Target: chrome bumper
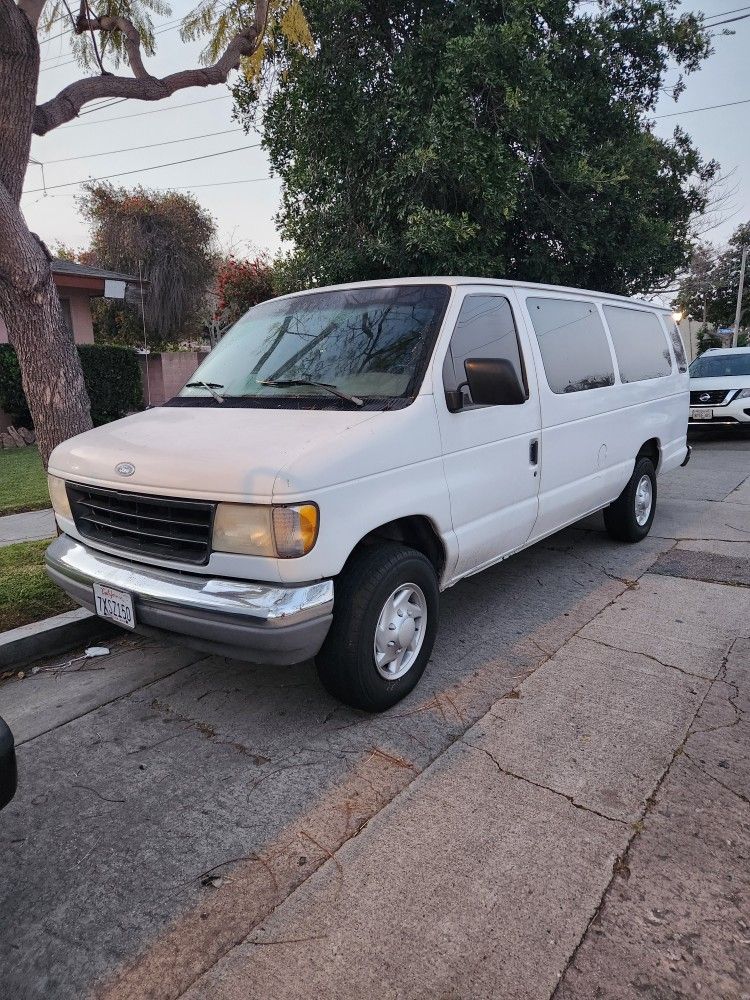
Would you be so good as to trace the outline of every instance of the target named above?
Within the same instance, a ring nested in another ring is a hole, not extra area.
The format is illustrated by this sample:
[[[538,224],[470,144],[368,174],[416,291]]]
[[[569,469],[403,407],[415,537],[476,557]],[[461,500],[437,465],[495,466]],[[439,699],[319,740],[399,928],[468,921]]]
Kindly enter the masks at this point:
[[[89,548],[63,534],[49,546],[45,556],[47,575],[82,605],[94,611],[93,584],[100,583],[127,591],[133,597],[138,631],[150,634],[182,637],[186,643],[204,649],[258,662],[290,663],[309,658],[317,652],[329,628],[333,609],[333,581],[328,580],[297,586],[290,586],[214,578],[166,570],[113,557]]]

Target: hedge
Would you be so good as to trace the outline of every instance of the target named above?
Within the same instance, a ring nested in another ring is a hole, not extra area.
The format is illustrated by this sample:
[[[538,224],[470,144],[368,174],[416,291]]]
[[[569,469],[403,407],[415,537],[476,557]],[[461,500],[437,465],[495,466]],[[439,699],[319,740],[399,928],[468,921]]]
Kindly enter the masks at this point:
[[[141,409],[143,404],[141,378],[137,356],[131,348],[106,345],[77,345],[85,381],[91,402],[91,414],[94,425],[98,426],[119,418],[135,410]],[[20,369],[15,352],[10,345],[0,345],[0,407],[15,418],[21,426],[32,427],[32,422],[22,387]]]

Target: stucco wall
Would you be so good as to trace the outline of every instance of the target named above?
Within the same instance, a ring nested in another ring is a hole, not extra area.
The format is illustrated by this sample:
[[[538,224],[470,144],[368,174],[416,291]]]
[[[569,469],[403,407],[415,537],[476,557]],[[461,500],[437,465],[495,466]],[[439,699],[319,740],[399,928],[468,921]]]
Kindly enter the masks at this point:
[[[159,405],[176,395],[193,374],[205,356],[205,352],[191,351],[181,351],[179,352],[166,352],[139,357],[143,386],[144,404]]]
[[[73,328],[75,342],[79,344],[93,344],[94,338],[93,325],[90,306],[90,298],[88,293],[65,288],[64,294],[60,297],[69,299],[71,320]],[[7,329],[1,316],[0,317],[0,343],[8,343]]]

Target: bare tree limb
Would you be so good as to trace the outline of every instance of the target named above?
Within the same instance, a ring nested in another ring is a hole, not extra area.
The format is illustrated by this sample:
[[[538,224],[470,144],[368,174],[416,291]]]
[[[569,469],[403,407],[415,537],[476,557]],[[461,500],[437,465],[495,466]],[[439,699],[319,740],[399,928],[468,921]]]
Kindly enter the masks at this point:
[[[184,70],[159,78],[150,75],[143,64],[140,48],[141,37],[130,21],[122,17],[104,17],[79,20],[77,30],[121,31],[125,37],[125,49],[134,77],[107,75],[82,79],[70,84],[52,99],[37,107],[34,114],[33,133],[40,136],[76,117],[85,104],[98,98],[119,97],[148,101],[160,100],[188,87],[204,87],[226,82],[230,72],[239,67],[242,58],[253,53],[263,37],[268,10],[268,0],[257,0],[253,25],[236,34],[217,61],[208,67]]]

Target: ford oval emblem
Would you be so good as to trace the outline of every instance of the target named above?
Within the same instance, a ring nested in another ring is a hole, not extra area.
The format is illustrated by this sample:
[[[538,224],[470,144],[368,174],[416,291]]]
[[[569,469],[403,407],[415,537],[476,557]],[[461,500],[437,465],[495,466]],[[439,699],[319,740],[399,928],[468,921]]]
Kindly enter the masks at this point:
[[[131,477],[135,472],[135,466],[129,462],[123,462],[118,464],[115,468],[116,473],[124,477]]]
[[[699,398],[700,402],[705,402],[709,401],[711,397],[709,393],[702,393]]]

